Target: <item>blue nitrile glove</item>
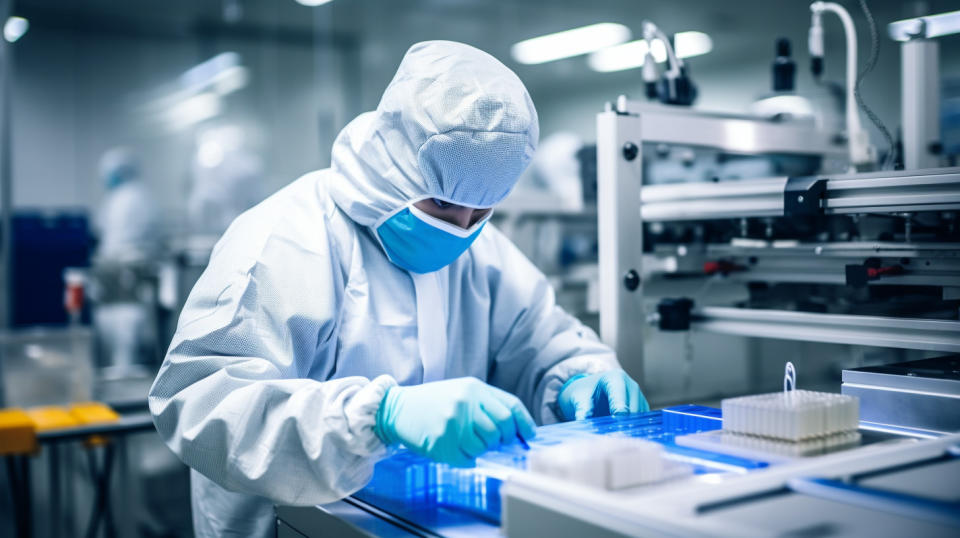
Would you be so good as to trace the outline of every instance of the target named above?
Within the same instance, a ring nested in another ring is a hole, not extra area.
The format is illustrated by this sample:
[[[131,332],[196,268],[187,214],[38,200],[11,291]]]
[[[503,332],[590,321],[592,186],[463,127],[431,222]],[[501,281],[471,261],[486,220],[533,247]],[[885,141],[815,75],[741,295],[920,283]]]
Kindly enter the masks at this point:
[[[636,382],[620,369],[596,374],[579,374],[569,379],[560,389],[557,401],[563,420],[579,420],[592,417],[649,411],[649,405]]]
[[[376,434],[388,445],[401,443],[415,452],[440,462],[463,466],[472,464],[477,456],[502,444],[516,442],[518,436],[527,441],[535,436],[535,423],[520,400],[514,396],[472,377],[465,377],[406,387],[395,386],[389,389],[382,401],[376,417]]]

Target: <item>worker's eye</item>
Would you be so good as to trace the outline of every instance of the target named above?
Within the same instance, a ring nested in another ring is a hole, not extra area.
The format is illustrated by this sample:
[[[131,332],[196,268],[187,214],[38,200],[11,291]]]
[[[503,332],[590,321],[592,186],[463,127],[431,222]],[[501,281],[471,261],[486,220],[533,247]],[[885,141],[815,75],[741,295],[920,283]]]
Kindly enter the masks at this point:
[[[435,198],[432,199],[435,205],[440,209],[447,209],[452,207],[456,204],[454,204]]]

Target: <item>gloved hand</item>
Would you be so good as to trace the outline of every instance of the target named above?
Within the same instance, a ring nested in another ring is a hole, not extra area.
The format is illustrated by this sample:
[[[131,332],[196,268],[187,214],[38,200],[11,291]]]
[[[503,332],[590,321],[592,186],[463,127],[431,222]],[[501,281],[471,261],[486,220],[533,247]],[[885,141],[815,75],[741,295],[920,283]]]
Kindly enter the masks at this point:
[[[596,374],[580,374],[572,377],[561,387],[557,401],[563,420],[579,420],[592,417],[649,411],[649,405],[636,382],[620,369]]]
[[[502,444],[516,442],[519,434],[525,441],[535,436],[535,423],[519,399],[510,394],[471,377],[427,383],[415,386],[390,388],[382,400],[376,419],[376,434],[388,445],[401,443],[415,452],[440,462],[463,466],[471,464],[477,456]]]

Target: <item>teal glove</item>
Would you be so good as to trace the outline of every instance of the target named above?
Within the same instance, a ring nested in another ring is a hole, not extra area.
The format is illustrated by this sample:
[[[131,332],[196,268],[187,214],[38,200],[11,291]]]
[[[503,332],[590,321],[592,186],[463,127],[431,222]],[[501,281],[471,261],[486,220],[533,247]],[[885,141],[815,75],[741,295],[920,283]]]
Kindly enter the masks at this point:
[[[502,444],[516,442],[518,435],[527,441],[535,436],[535,423],[519,399],[510,394],[471,377],[427,383],[415,386],[390,388],[383,399],[377,414],[375,432],[388,446],[401,443],[413,451],[440,462],[463,466],[472,464],[477,456]]]
[[[569,379],[560,389],[557,401],[563,420],[578,420],[593,417],[650,411],[649,405],[636,382],[620,369],[592,375],[580,374]]]

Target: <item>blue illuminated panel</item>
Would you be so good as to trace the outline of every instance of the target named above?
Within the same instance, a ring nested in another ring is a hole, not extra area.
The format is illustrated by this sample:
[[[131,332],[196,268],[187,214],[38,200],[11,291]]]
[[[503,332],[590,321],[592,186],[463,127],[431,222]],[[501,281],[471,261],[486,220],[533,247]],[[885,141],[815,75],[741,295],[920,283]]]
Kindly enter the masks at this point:
[[[464,511],[494,523],[500,522],[500,500],[499,489],[503,479],[511,473],[526,469],[528,452],[518,442],[484,454],[473,468],[458,468],[436,463],[403,449],[378,463],[372,481],[354,497],[412,520],[427,513],[433,518],[438,517],[438,509]],[[694,473],[743,472],[767,466],[765,462],[727,456],[675,445],[674,436],[722,428],[721,410],[703,406],[686,405],[623,417],[602,417],[538,427],[536,438],[529,442],[531,451],[595,435],[625,435],[662,443],[667,451],[693,465]]]

